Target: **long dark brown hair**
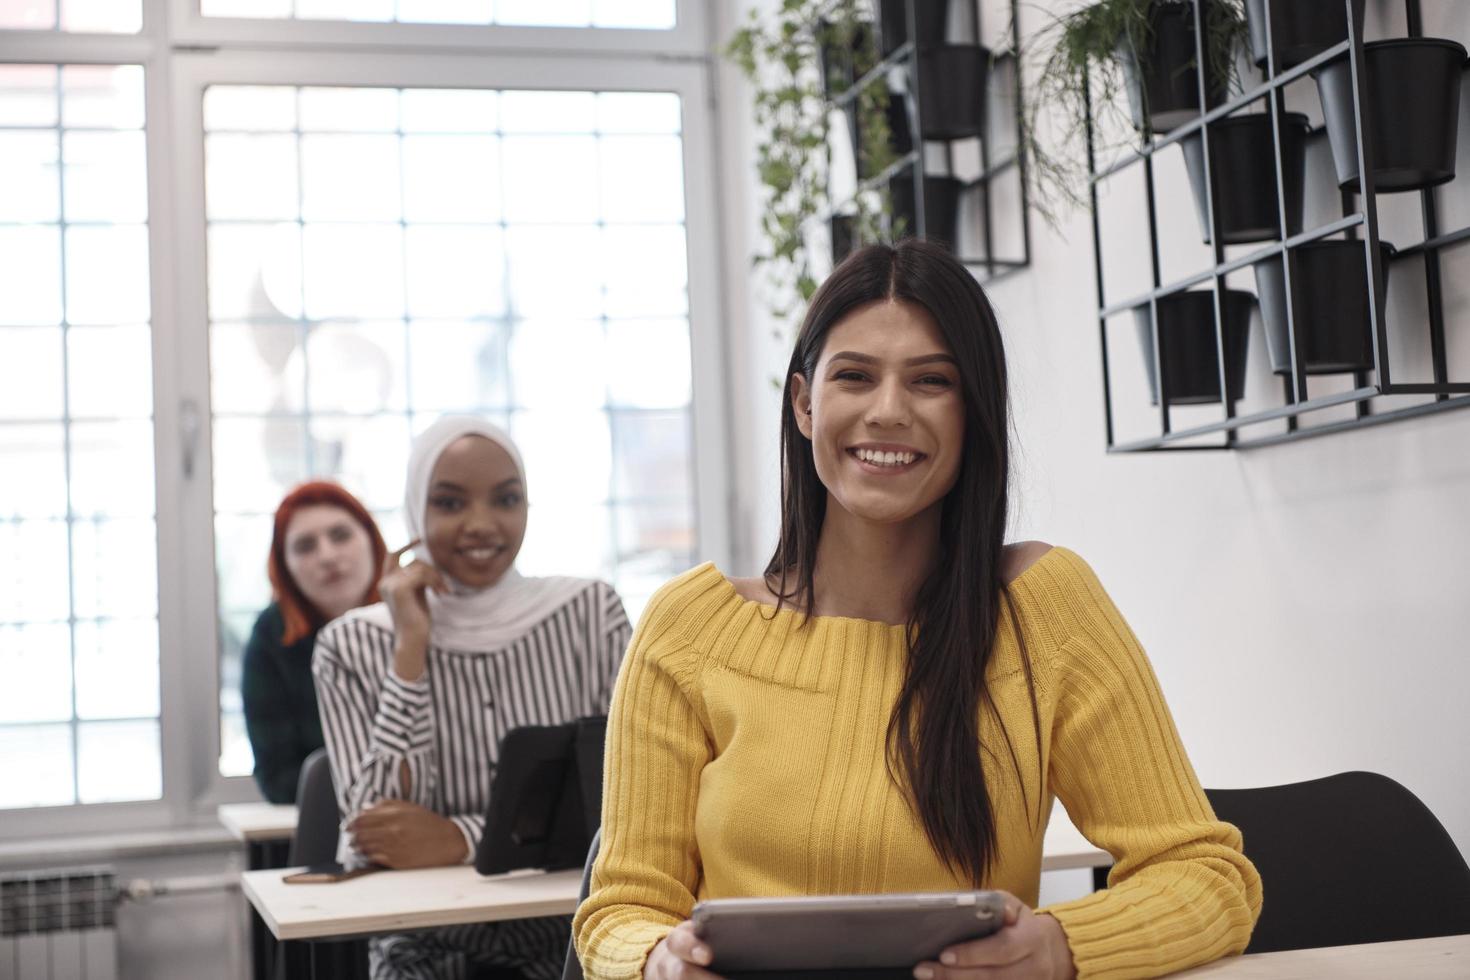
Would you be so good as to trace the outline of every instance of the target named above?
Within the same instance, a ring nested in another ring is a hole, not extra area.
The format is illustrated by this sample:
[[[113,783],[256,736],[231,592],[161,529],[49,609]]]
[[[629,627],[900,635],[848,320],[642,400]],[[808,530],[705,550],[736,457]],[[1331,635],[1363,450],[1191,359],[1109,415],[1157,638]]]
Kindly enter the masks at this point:
[[[920,306],[932,316],[957,363],[964,406],[963,450],[956,483],[943,499],[938,550],[931,570],[917,592],[907,625],[908,651],[905,680],[888,725],[890,774],[906,788],[935,852],[953,869],[979,886],[989,872],[996,847],[996,820],[981,761],[980,718],[982,707],[993,708],[983,679],[994,648],[1004,601],[1020,640],[1019,622],[1000,568],[1008,514],[1010,423],[1004,350],[995,314],[977,280],[949,253],[935,244],[910,238],[891,246],[874,244],[853,253],[835,269],[813,296],[797,337],[786,380],[781,432],[783,490],[780,541],[764,572],[768,584],[781,600],[811,613],[815,560],[829,496],[817,473],[810,442],[799,430],[792,400],[793,376],[800,373],[812,384],[828,330],[855,309],[876,300],[897,299]],[[1031,666],[1023,643],[1021,647],[1040,759],[1040,731]],[[1025,783],[1010,736],[1000,724],[1025,799]]]

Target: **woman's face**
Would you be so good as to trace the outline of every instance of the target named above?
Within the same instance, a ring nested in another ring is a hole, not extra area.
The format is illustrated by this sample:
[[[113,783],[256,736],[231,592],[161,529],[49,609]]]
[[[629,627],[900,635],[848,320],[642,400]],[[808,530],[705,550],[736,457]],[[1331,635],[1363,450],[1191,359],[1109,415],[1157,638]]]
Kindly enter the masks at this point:
[[[498,444],[481,436],[470,435],[459,438],[443,451],[434,465],[428,490],[425,523],[425,541],[436,568],[469,588],[484,588],[496,583],[513,564],[524,539],[528,508],[522,476],[510,454]]]
[[[287,572],[306,599],[325,617],[333,619],[364,602],[379,570],[373,566],[372,546],[368,533],[351,513],[335,505],[319,504],[301,507],[292,516],[286,527],[284,553]]]
[[[799,428],[811,441],[816,469],[832,500],[855,517],[882,523],[904,522],[942,501],[958,477],[964,436],[964,409],[958,366],[931,315],[921,307],[898,300],[883,300],[859,307],[830,328],[812,378],[795,375],[791,394]]]

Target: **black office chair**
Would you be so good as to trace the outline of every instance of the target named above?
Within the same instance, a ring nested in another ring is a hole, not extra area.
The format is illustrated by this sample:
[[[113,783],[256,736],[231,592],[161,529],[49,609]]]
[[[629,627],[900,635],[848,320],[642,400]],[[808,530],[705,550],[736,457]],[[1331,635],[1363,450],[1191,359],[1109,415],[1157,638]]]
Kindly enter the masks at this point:
[[[587,898],[590,891],[590,880],[594,863],[598,855],[600,843],[600,828],[593,835],[584,868],[578,899],[578,905]],[[568,947],[566,959],[561,980],[584,980],[584,975],[576,953],[574,941],[570,941]]]
[[[330,762],[324,748],[313,751],[303,762],[298,780],[297,795],[298,820],[289,858],[291,866],[300,866],[330,863],[336,860],[341,819],[336,798]]]
[[[1411,791],[1384,775],[1366,772],[1347,772],[1319,779],[1272,787],[1205,791],[1218,817],[1242,830],[1245,852],[1262,876],[1264,897],[1262,913],[1246,952],[1251,953],[1402,940],[1470,933],[1470,868],[1439,821]]]

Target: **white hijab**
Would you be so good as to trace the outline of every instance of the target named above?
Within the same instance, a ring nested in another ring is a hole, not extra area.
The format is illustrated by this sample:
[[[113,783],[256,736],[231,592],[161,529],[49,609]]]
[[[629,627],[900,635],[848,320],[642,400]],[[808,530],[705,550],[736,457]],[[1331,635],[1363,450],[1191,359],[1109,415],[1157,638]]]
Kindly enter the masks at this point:
[[[524,577],[512,565],[495,585],[474,590],[445,575],[451,591],[447,594],[427,593],[431,624],[430,642],[434,647],[461,652],[481,652],[502,649],[514,643],[588,585],[585,579],[566,577]],[[525,484],[527,475],[518,449],[507,433],[479,417],[463,415],[442,416],[414,440],[409,457],[405,495],[405,519],[411,539],[425,539],[427,496],[434,467],[445,448],[466,435],[481,436],[497,444],[510,455]],[[384,603],[359,610],[360,617],[392,629],[391,618]],[[414,548],[417,559],[435,564],[426,543]]]

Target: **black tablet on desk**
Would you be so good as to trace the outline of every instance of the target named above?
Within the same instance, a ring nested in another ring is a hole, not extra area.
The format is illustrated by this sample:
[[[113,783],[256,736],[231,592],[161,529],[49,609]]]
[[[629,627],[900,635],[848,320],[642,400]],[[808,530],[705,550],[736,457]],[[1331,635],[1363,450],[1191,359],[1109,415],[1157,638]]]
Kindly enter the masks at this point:
[[[523,727],[512,730],[502,739],[483,834],[476,854],[475,867],[480,874],[489,875],[528,868],[555,870],[582,867],[600,820],[603,753],[607,718],[599,715],[560,725]]]

